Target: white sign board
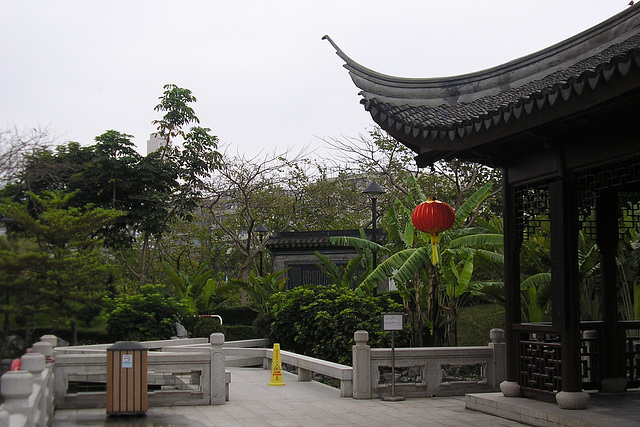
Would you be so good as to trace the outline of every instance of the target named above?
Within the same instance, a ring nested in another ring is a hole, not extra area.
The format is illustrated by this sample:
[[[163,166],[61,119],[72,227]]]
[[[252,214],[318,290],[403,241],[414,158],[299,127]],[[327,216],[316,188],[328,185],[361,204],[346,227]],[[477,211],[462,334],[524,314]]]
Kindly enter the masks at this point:
[[[403,313],[384,313],[383,316],[383,331],[403,331]]]
[[[134,355],[129,354],[125,354],[123,355],[122,356],[122,368],[132,368],[133,356]]]

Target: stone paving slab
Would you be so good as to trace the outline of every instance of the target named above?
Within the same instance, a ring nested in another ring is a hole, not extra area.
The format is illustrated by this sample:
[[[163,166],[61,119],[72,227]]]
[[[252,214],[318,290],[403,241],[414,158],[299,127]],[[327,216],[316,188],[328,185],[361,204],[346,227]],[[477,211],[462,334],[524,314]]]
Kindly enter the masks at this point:
[[[223,405],[211,406],[150,407],[145,417],[107,417],[105,409],[61,410],[56,411],[52,426],[56,427],[77,426],[134,426],[141,427],[154,426],[158,427],[243,426],[364,426],[368,427],[383,426],[472,426],[476,427],[521,426],[525,424],[466,409],[464,397],[428,398],[418,398],[397,402],[388,402],[377,399],[365,400],[356,400],[349,398],[340,398],[340,390],[315,382],[298,382],[296,376],[283,371],[285,386],[268,386],[271,371],[258,368],[227,368],[231,373],[230,401]]]

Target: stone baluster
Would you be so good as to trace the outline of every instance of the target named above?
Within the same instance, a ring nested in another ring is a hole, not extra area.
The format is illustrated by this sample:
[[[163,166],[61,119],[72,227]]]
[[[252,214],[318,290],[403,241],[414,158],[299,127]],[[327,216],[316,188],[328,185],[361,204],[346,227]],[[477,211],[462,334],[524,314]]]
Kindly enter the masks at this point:
[[[354,339],[356,343],[353,347],[352,351],[353,373],[353,399],[371,399],[371,375],[370,368],[371,364],[370,357],[370,348],[367,344],[369,337],[368,331],[359,330],[354,333]]]
[[[10,418],[9,414],[6,410],[0,409],[0,427],[10,427]]]
[[[48,381],[49,376],[45,370],[46,366],[45,356],[40,353],[27,353],[21,357],[21,369],[29,372],[33,375],[34,381],[34,391],[39,393],[38,398],[35,400],[33,410],[33,419],[34,425],[43,427],[48,425],[48,418],[53,408],[48,408],[49,396],[53,394],[49,387]]]
[[[40,341],[33,344],[32,348],[34,352],[44,355],[46,359],[46,363],[52,363],[54,360],[54,353],[53,346],[50,342]]]
[[[225,363],[225,358],[223,350],[223,346],[225,339],[224,334],[220,333],[214,333],[210,335],[211,353],[211,405],[224,404],[226,399],[226,391],[225,372],[226,368]]]
[[[26,425],[32,425],[32,409],[29,404],[29,399],[33,391],[34,379],[33,375],[27,371],[22,370],[18,371],[10,371],[5,373],[0,379],[2,394],[5,400],[3,405],[3,409],[13,416],[16,414],[20,414],[24,416],[26,421]]]
[[[500,385],[506,378],[506,345],[504,341],[504,330],[496,328],[490,331],[490,335],[491,343],[489,343],[489,347],[493,348],[493,382],[491,385],[494,390],[500,390]]]

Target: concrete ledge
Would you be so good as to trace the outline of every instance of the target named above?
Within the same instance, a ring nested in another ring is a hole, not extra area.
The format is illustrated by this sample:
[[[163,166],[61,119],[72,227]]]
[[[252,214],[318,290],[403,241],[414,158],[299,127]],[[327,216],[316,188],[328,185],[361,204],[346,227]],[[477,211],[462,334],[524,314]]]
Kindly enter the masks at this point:
[[[640,398],[638,394],[631,393],[616,395],[604,395],[597,393],[592,393],[591,405],[586,409],[580,410],[570,410],[562,409],[558,405],[527,398],[517,397],[506,397],[501,393],[481,393],[477,394],[466,394],[465,399],[465,408],[534,426],[544,426],[597,427],[613,425],[627,426],[640,424],[635,414],[622,410],[613,410],[614,406],[621,405],[621,398],[635,403]]]

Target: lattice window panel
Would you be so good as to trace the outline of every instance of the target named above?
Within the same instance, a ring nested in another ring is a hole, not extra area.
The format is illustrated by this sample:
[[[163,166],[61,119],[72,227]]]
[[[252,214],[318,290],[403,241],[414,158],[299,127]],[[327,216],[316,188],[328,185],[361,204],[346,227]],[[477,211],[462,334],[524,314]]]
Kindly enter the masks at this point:
[[[628,185],[640,183],[640,155],[625,160],[606,164],[591,168],[578,171],[574,174],[578,191],[578,205],[581,227],[584,233],[592,238],[596,238],[595,200],[603,190],[623,187]],[[618,195],[619,227],[621,237],[630,229],[636,227],[640,221],[640,193],[636,192],[620,191]]]
[[[516,226],[518,234],[525,239],[530,235],[535,234],[536,230],[540,229],[543,223],[548,223],[549,219],[549,184],[552,180],[544,180],[517,186],[514,189],[514,195],[516,206]]]
[[[535,390],[553,393],[562,390],[562,351],[560,341],[541,341],[534,339],[521,339],[519,344],[520,348],[520,386]]]
[[[626,192],[618,192],[618,210],[619,220],[618,224],[620,238],[624,238],[624,235],[629,233],[630,230],[637,230],[640,223],[640,192]]]

